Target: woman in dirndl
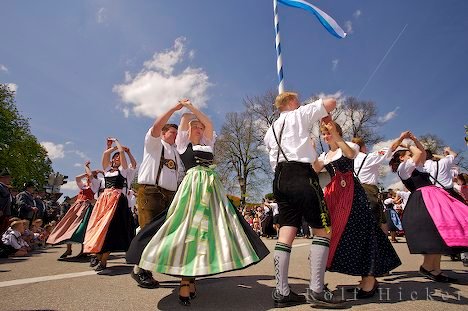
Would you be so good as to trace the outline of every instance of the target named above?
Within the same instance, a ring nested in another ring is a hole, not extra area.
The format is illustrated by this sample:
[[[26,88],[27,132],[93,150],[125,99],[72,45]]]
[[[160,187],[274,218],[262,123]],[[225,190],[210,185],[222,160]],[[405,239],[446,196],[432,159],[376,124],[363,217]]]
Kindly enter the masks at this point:
[[[127,161],[125,155],[125,149],[117,139],[111,139],[116,145],[105,150],[102,157],[102,165],[104,169],[105,189],[99,197],[94,207],[90,217],[84,240],[84,252],[97,255],[91,259],[90,267],[95,267],[95,271],[101,271],[107,268],[107,261],[111,252],[121,251],[126,252],[135,233],[135,229],[133,225],[131,212],[128,207],[127,195],[122,190],[126,184],[126,179]],[[118,151],[111,157],[111,153],[116,150]]]
[[[376,277],[384,275],[399,266],[401,262],[385,233],[380,229],[380,224],[368,202],[367,196],[357,177],[353,175],[354,164],[353,160],[360,150],[358,145],[343,140],[341,127],[330,119],[327,123],[323,122],[320,129],[325,141],[329,146],[329,152],[321,154],[314,164],[315,171],[319,173],[324,166],[330,175],[331,180],[324,190],[324,197],[330,212],[333,229],[330,244],[330,250],[327,265],[329,271],[362,277],[356,296],[359,299],[369,298],[375,295],[378,286]]]
[[[424,147],[418,139],[410,132],[406,132],[408,138],[413,141],[415,145],[404,145],[405,149],[396,152],[389,163],[393,172],[397,173],[405,186],[411,193],[405,207],[402,223],[410,254],[422,254],[424,258],[419,270],[420,274],[436,282],[448,283],[457,282],[455,278],[450,277],[441,271],[441,254],[453,255],[465,251],[468,247],[468,209],[467,205],[454,198],[445,190],[432,184],[429,173],[425,172],[423,165],[426,159],[426,152]]]
[[[147,245],[142,254],[139,266],[143,269],[170,275],[181,277],[179,292],[179,302],[184,306],[190,306],[190,300],[196,297],[195,277],[206,276],[245,268],[262,260],[269,252],[261,240],[228,199],[222,184],[213,167],[213,151],[215,139],[211,120],[191,104],[189,100],[185,99],[180,102],[193,113],[183,114],[176,141],[177,147],[186,170],[186,174],[169,208],[165,222]]]
[[[57,224],[47,239],[47,244],[67,244],[67,250],[59,257],[62,259],[72,255],[72,244],[76,243],[81,245],[81,252],[76,256],[79,257],[83,251],[83,243],[86,230],[93,207],[95,193],[98,192],[100,185],[100,181],[97,177],[98,171],[91,171],[89,160],[85,164],[85,173],[75,177],[76,183],[80,191],[76,198],[74,203],[69,209],[62,219]],[[86,177],[86,183],[84,184],[82,179]]]

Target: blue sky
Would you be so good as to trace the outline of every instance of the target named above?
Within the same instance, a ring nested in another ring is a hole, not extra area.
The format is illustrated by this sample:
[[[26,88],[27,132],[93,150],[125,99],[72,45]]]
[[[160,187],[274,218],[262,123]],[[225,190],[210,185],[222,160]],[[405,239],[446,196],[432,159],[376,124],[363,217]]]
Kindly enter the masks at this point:
[[[221,127],[226,112],[243,110],[242,98],[263,93],[277,87],[272,0],[217,1],[213,0],[129,1],[102,1],[4,1],[0,14],[0,28],[5,30],[0,48],[0,83],[10,83],[17,91],[17,105],[22,114],[30,119],[32,131],[50,152],[54,169],[72,177],[83,171],[78,165],[90,158],[94,167],[98,167],[106,136],[115,136],[132,149],[138,161],[142,158],[143,138],[154,117],[181,96],[188,96],[213,118],[217,131]],[[466,150],[463,140],[463,125],[467,124],[468,42],[466,38],[468,2],[463,0],[387,1],[318,1],[311,2],[332,16],[349,34],[346,39],[339,40],[329,35],[309,12],[279,5],[281,37],[286,88],[300,93],[303,99],[317,93],[333,94],[339,92],[345,96],[357,96],[361,99],[375,101],[382,119],[387,116],[388,121],[377,130],[389,140],[408,128],[418,134],[435,133],[455,149]],[[71,183],[65,193],[71,195],[76,191]]]

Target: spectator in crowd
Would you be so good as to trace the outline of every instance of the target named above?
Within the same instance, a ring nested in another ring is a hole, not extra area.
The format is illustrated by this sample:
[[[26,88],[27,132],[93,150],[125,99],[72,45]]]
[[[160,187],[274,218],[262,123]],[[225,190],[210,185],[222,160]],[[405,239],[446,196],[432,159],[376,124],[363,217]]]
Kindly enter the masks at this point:
[[[457,175],[455,179],[454,187],[458,193],[462,196],[466,204],[468,204],[468,184],[467,186],[468,180],[468,174],[464,173],[461,173]]]
[[[11,175],[8,169],[6,168],[0,172],[0,234],[3,234],[7,230],[9,222],[9,218],[11,217],[12,213],[11,209],[12,201],[12,197],[10,192],[11,182]]]
[[[29,245],[22,239],[22,235],[25,230],[24,226],[24,222],[20,220],[17,220],[12,222],[10,226],[7,230],[2,236],[2,242],[6,247],[10,256],[14,256],[19,257],[27,256],[28,252]]]
[[[38,209],[35,205],[33,194],[35,187],[34,182],[30,181],[24,184],[24,191],[17,195],[17,203],[19,211],[19,217],[22,219],[26,219],[30,221],[33,219]]]

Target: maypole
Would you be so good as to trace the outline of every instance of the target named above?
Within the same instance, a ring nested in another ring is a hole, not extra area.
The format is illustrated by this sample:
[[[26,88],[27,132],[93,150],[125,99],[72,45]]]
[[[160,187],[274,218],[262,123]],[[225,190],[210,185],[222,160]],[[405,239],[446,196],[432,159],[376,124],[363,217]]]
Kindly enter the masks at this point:
[[[276,35],[275,43],[277,55],[277,71],[279,83],[278,86],[278,93],[280,94],[284,92],[284,80],[282,59],[281,50],[280,37],[279,26],[278,5],[278,1],[284,5],[288,6],[302,9],[307,11],[315,15],[319,21],[326,29],[329,33],[338,38],[342,38],[346,37],[346,33],[342,29],[330,16],[315,6],[311,4],[304,0],[273,0],[274,16],[275,31]]]
[[[278,86],[278,93],[280,94],[284,92],[284,78],[282,65],[281,46],[280,40],[279,23],[277,0],[273,0],[274,15],[274,19],[276,38],[276,45],[275,43],[277,54],[277,71],[279,83]]]

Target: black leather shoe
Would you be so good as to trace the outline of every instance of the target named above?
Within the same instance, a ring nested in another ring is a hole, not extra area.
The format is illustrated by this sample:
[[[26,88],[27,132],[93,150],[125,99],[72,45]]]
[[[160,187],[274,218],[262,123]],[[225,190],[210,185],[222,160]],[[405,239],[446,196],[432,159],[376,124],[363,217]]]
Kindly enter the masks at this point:
[[[99,263],[99,259],[98,261],[97,257],[92,257],[90,260],[90,267],[94,267],[98,265]]]
[[[191,285],[187,284],[180,284],[179,291],[179,303],[182,305],[187,307],[191,305],[190,298],[190,296],[181,296],[180,293],[180,289],[183,287],[188,287]]]
[[[68,251],[68,250],[64,252],[59,258],[63,259],[64,258],[65,258],[71,255],[72,253],[72,251]]]
[[[139,287],[150,289],[158,288],[159,286],[159,282],[156,282],[158,281],[152,279],[148,273],[144,270],[137,274],[132,270],[131,273],[131,277],[137,282]]]
[[[373,288],[369,291],[365,291],[361,289],[357,292],[356,297],[358,299],[365,299],[370,298],[374,296],[379,286],[379,284],[376,279]]]
[[[272,297],[274,301],[274,306],[280,308],[286,307],[293,306],[306,303],[306,298],[302,295],[297,294],[290,290],[290,293],[286,296],[281,295],[275,288],[272,293]]]
[[[106,265],[101,263],[100,261],[94,270],[98,272],[102,271],[106,269]]]
[[[197,293],[195,285],[195,279],[190,279],[189,283],[194,285],[194,289],[193,293],[191,290],[190,295],[190,299],[195,299],[197,295]]]
[[[342,308],[344,301],[339,296],[335,295],[329,290],[326,288],[320,293],[318,293],[310,289],[307,289],[307,294],[306,296],[307,302],[312,304],[315,306],[319,306],[332,309],[333,308]]]

